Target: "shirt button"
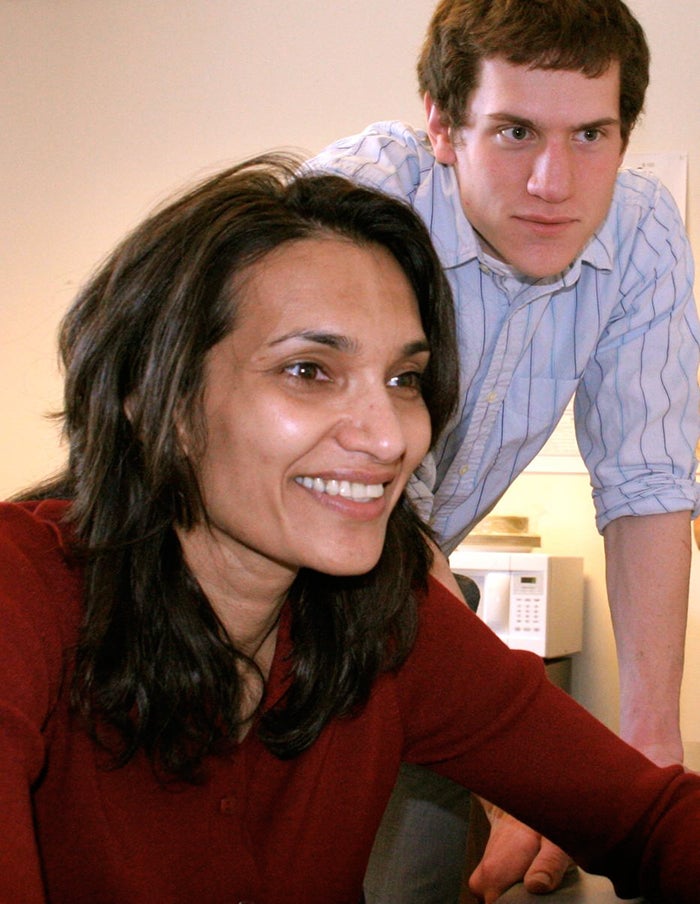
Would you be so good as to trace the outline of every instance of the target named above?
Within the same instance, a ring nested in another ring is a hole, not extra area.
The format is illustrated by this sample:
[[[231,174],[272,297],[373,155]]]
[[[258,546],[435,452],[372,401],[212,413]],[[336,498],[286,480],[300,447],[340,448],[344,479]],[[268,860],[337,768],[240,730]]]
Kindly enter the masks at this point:
[[[479,267],[479,268],[482,273],[486,274],[490,273],[490,268],[485,264],[480,262]]]
[[[469,465],[464,465],[459,469],[459,473],[462,477],[463,476],[468,473],[469,469]]]
[[[492,392],[487,395],[487,400],[489,403],[493,403],[498,400],[497,399],[498,397],[496,392]]]
[[[230,814],[235,812],[237,808],[237,803],[236,798],[232,797],[223,797],[220,802],[220,812],[225,815]],[[246,904],[246,902],[240,902],[240,904]],[[253,904],[250,901],[249,904]]]

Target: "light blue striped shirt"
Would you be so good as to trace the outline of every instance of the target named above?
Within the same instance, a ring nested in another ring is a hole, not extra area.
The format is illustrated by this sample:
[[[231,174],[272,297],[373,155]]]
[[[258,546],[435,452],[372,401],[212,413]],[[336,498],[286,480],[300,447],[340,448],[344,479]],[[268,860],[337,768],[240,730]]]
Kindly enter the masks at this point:
[[[461,364],[459,413],[418,472],[411,488],[422,514],[430,520],[447,554],[485,514],[544,445],[573,395],[577,440],[590,475],[599,531],[618,516],[700,509],[694,450],[700,430],[700,397],[698,386],[700,331],[694,299],[692,256],[679,213],[668,191],[656,180],[637,172],[620,173],[608,217],[577,259],[564,273],[542,281],[524,278],[484,253],[463,213],[453,168],[436,164],[426,134],[398,122],[384,122],[329,147],[310,163],[313,168],[339,173],[409,201],[428,226],[455,296]]]

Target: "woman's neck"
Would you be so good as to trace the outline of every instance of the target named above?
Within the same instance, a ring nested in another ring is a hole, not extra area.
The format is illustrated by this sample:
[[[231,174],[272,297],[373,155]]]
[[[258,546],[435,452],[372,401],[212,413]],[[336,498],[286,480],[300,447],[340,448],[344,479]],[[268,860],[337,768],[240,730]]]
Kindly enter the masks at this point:
[[[274,653],[277,629],[281,608],[296,574],[294,570],[280,565],[240,545],[223,542],[208,528],[200,525],[188,532],[177,531],[187,565],[199,583],[232,643],[266,673],[269,669]]]

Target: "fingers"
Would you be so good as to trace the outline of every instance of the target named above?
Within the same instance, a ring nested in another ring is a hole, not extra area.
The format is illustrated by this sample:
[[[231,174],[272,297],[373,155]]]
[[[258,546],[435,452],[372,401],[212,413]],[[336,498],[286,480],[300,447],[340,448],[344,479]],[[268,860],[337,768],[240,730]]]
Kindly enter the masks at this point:
[[[576,868],[572,860],[560,849],[546,839],[542,839],[539,852],[535,857],[525,875],[523,881],[527,891],[534,894],[546,894],[558,888],[567,872]]]
[[[486,904],[492,904],[512,885],[522,880],[527,891],[537,895],[547,894],[559,888],[565,875],[576,868],[573,862],[563,851],[522,824],[507,816],[496,822],[482,859],[470,877],[469,889]]]
[[[487,904],[493,902],[511,886],[521,880],[532,863],[536,861],[540,848],[540,836],[532,830],[509,815],[499,812],[492,825],[490,835],[481,860],[469,879],[469,887],[473,894]]]

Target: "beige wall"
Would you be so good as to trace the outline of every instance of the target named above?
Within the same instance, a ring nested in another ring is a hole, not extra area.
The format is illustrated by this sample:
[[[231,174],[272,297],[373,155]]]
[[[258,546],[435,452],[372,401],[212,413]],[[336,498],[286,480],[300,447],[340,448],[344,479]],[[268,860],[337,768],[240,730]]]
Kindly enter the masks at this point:
[[[333,138],[356,131],[377,118],[403,118],[420,125],[423,115],[415,90],[412,67],[434,0],[333,0],[299,0],[291,5],[270,0],[0,0],[0,107],[4,112],[0,143],[0,412],[5,426],[0,465],[0,498],[58,467],[62,457],[56,429],[43,415],[61,404],[54,343],[57,320],[91,267],[152,205],[204,171],[271,147],[287,146],[315,152]],[[594,530],[587,477],[524,475],[501,503],[501,509],[533,515],[549,551],[584,554],[587,574],[586,650],[575,663],[575,693],[611,726],[616,722],[615,660],[602,577],[602,542]],[[653,50],[653,80],[644,121],[633,138],[632,150],[689,152],[689,229],[695,249],[700,248],[700,119],[697,115],[700,75],[696,41],[700,16],[695,0],[631,0],[647,30]],[[694,574],[683,719],[688,740],[700,741],[700,587]]]
[[[428,0],[399,6],[374,0],[299,0],[292,4],[269,0],[31,0],[0,0],[0,108],[3,112],[0,140],[0,256],[0,411],[7,426],[0,469],[0,498],[59,464],[55,425],[41,420],[45,411],[59,406],[61,389],[56,371],[54,337],[57,320],[88,271],[151,206],[201,172],[273,147],[287,146],[311,151],[384,115],[418,119],[421,110],[414,86],[413,63],[430,7]],[[401,16],[394,22],[387,11],[400,8]]]

